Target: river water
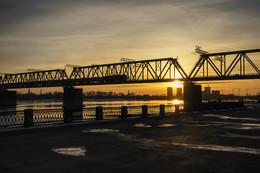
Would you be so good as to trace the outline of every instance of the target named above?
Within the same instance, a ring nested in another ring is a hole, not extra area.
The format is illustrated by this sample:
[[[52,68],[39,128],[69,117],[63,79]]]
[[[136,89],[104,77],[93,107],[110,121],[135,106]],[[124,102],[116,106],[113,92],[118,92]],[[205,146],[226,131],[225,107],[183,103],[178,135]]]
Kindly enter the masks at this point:
[[[174,100],[119,100],[105,99],[103,100],[84,100],[83,105],[84,103],[84,108],[100,106],[107,107],[112,107],[131,106],[139,106],[146,105],[150,106],[154,105],[154,106],[163,104],[166,105],[174,105],[177,101],[178,105],[183,103],[181,100],[181,102]],[[17,103],[16,107],[0,108],[0,111],[20,111],[26,109],[61,109],[63,104],[64,103],[60,100],[46,100],[42,101],[38,100],[40,101],[17,101]]]

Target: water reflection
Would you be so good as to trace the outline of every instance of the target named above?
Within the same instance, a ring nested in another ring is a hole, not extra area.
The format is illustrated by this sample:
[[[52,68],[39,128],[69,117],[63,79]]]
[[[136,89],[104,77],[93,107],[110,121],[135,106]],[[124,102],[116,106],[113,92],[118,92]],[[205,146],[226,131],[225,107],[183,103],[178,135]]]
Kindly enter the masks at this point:
[[[76,146],[78,147],[74,147],[58,148],[53,148],[52,151],[53,151],[60,154],[74,156],[82,156],[86,155],[87,149],[86,151],[85,147],[81,146]]]
[[[86,107],[94,107],[99,106],[108,107],[112,107],[131,106],[138,106],[145,105],[152,106],[156,105],[157,106],[162,104],[167,105],[174,105],[175,103],[171,100],[121,100],[109,99],[106,99],[102,100],[84,100],[83,104],[85,108]],[[46,100],[42,101],[36,100],[38,101],[19,101],[17,102],[17,106],[15,107],[10,108],[9,110],[13,111],[17,110],[18,111],[26,109],[61,109],[63,104],[64,103],[60,100]],[[3,109],[0,108],[0,112],[1,110],[5,110],[5,108]],[[180,101],[180,104],[182,104],[182,101]]]
[[[178,104],[179,105],[183,103],[183,101],[177,100],[173,100],[173,102],[172,100],[173,104]]]

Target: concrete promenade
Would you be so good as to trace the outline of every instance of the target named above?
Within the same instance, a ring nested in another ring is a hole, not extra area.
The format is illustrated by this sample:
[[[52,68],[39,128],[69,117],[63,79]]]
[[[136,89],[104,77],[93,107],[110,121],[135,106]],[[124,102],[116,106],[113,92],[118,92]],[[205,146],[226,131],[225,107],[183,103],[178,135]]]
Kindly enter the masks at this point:
[[[47,173],[55,172],[70,173],[100,173],[107,172],[111,173],[124,172],[134,173],[138,172],[171,173],[195,172],[206,173],[222,173],[259,172],[260,168],[260,105],[254,104],[241,108],[194,113],[185,113],[178,115],[140,119],[125,120],[61,126],[57,127],[30,128],[5,132],[0,132],[0,173],[28,173],[32,172]]]

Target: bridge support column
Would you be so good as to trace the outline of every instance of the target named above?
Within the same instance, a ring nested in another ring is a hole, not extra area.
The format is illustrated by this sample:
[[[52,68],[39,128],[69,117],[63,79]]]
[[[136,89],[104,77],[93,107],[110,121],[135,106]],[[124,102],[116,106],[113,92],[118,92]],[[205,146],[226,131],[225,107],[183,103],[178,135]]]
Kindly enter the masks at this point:
[[[63,100],[63,102],[64,118],[69,122],[73,121],[68,118],[71,116],[72,119],[82,119],[83,103],[83,98],[82,93],[83,95],[83,90],[81,89],[70,87],[64,87]],[[69,115],[70,114],[71,114],[73,115]]]
[[[202,106],[202,100],[201,85],[195,85],[194,83],[190,82],[185,82],[184,85],[184,92],[183,96],[184,104],[184,110],[187,111],[192,111],[197,110],[197,111],[201,110]]]
[[[13,106],[17,105],[16,104],[16,91],[9,91],[5,89],[0,89],[0,107]]]

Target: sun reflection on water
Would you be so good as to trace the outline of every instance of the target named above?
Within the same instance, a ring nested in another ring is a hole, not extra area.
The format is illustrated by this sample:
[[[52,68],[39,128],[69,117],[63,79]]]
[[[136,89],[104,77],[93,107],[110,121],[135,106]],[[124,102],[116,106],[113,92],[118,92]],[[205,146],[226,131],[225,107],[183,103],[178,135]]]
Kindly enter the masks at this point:
[[[173,102],[172,100],[173,104],[181,104],[183,102],[179,100],[173,100]]]

